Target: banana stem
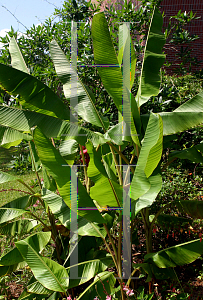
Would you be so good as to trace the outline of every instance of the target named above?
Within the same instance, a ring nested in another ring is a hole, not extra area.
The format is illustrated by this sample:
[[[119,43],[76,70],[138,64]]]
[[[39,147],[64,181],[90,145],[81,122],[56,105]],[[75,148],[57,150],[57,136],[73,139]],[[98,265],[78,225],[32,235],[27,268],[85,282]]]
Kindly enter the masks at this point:
[[[84,171],[85,179],[86,189],[88,190],[89,189],[88,186],[88,180],[87,171],[87,167],[85,161],[85,157],[83,151],[82,145],[79,144],[81,154],[84,167]]]
[[[117,171],[119,179],[120,186],[121,184],[122,186],[122,178],[119,165],[118,166],[118,161],[117,160],[113,149],[112,144],[109,143],[109,146],[113,156]]]
[[[111,255],[113,260],[118,273],[119,273],[119,271],[118,267],[117,262],[112,251],[109,246],[104,237],[97,228],[92,222],[90,222],[91,226],[95,229],[100,236],[104,242],[108,250]]]

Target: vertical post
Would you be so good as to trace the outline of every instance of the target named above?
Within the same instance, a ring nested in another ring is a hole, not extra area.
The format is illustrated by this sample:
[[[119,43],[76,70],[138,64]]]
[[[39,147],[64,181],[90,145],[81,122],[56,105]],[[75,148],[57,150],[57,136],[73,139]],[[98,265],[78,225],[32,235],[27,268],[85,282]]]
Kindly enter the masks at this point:
[[[73,165],[71,169],[70,193],[71,201],[71,208],[70,213],[71,217],[70,228],[70,254],[71,252],[70,259],[70,266],[75,266],[71,268],[70,269],[70,278],[73,279],[77,279],[78,277],[78,225],[77,220],[78,212],[77,214],[78,207],[77,186],[77,174],[76,176],[77,169],[77,165]]]
[[[78,48],[77,39],[77,22],[72,21],[71,24],[71,66],[72,72],[71,70],[70,87],[70,112],[71,110],[70,118],[70,122],[76,123],[76,126],[78,126],[78,110],[77,112],[78,106],[77,86],[78,82],[77,69],[77,52]],[[78,135],[78,131],[77,129],[77,133]]]
[[[123,123],[122,134],[126,136],[131,136],[131,94],[130,90],[131,62],[131,57],[130,36],[130,24],[131,23],[127,22],[122,25],[123,29],[122,33],[123,33],[122,41],[124,49],[123,52],[123,94],[122,109]]]
[[[123,165],[123,182],[126,182],[126,188],[123,188],[123,252],[122,273],[122,278],[125,279],[129,279],[131,272],[131,240],[130,227],[131,229],[130,220],[130,202],[131,200],[129,196],[130,178],[130,172],[128,172],[128,165]]]

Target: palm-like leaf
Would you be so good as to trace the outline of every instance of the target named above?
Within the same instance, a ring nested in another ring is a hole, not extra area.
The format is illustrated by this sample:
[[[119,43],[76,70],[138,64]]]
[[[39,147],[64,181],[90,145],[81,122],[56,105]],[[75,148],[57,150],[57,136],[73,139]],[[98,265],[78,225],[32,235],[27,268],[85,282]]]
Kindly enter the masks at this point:
[[[159,268],[163,268],[174,267],[178,265],[182,265],[191,263],[192,262],[198,258],[203,252],[203,243],[201,243],[199,239],[197,240],[191,241],[178,245],[162,250],[156,253],[150,253],[146,255],[145,256],[145,262],[152,262],[156,264]]]
[[[161,30],[162,30],[162,26],[163,22],[162,16],[160,12],[156,7],[154,9],[149,29],[146,43],[140,79],[140,83],[138,93],[136,97],[137,102],[139,107],[143,104],[148,101],[151,96],[156,96],[159,92],[161,80],[160,74],[160,70],[165,60],[165,56],[162,52],[162,49],[165,43],[165,39],[164,35]]]
[[[27,238],[18,242],[16,242],[16,246],[24,259],[31,269],[36,279],[46,288],[55,291],[64,292],[68,284],[68,279],[66,269],[55,262],[49,259],[44,257],[39,254],[40,249],[39,245],[43,242],[46,243],[49,241],[51,234],[49,231],[44,233],[38,233],[38,235],[30,236]]]
[[[70,166],[66,164],[66,161],[62,157],[58,151],[53,146],[51,143],[37,127],[34,132],[34,139],[38,152],[40,158],[44,166],[47,170],[50,175],[54,178],[57,184],[60,195],[62,196],[65,202],[69,207],[71,206],[70,189]],[[86,190],[83,186],[80,180],[78,180],[78,187],[74,187],[77,192],[78,189],[78,207],[94,207],[96,208],[92,200]],[[90,221],[101,223],[104,223],[104,220],[98,211],[79,210],[78,214]]]
[[[23,98],[22,104],[26,107],[32,110],[56,117],[66,120],[70,120],[70,112],[68,108],[54,92],[50,88],[34,77],[30,75],[6,65],[0,64],[0,84],[9,92],[13,95],[19,95]]]
[[[95,101],[93,94],[88,87],[84,85],[78,77],[77,89],[73,91],[70,85],[70,77],[73,76],[77,78],[76,71],[72,68],[71,68],[70,64],[65,55],[60,48],[55,40],[53,40],[50,45],[50,50],[51,56],[53,60],[57,74],[62,82],[63,83],[65,98],[69,98],[74,95],[78,97],[78,101],[77,108],[75,107],[73,108],[77,109],[77,112],[83,119],[92,124],[104,128],[108,128],[109,124],[108,120],[100,115],[96,108],[94,103]],[[73,95],[70,94],[73,93]]]

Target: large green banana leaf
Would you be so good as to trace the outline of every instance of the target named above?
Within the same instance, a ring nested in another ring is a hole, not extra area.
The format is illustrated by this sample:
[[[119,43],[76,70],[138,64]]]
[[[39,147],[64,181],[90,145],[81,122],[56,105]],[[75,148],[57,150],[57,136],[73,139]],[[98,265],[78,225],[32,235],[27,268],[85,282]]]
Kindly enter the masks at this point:
[[[169,112],[163,112],[159,113],[163,121],[163,136],[170,135],[190,129],[203,123],[203,111],[201,111],[197,112],[192,110],[189,112],[183,112],[179,111]],[[201,98],[201,101],[203,101],[203,98]]]
[[[36,234],[25,239],[15,243],[18,249],[26,262],[31,269],[36,279],[46,288],[54,291],[65,292],[68,282],[67,272],[66,269],[54,261],[44,257],[39,254],[40,248],[39,246],[41,242],[45,240],[46,244],[49,241],[51,234],[50,232],[43,232]]]
[[[203,123],[203,92],[201,92],[180,106],[172,112],[163,112],[159,113],[162,118],[163,122],[163,135],[165,136],[170,135],[190,129]],[[146,123],[147,119],[147,115],[144,115],[141,117],[143,122]]]
[[[20,294],[19,300],[24,299],[45,299],[43,298],[48,296],[47,295],[53,294],[53,291],[51,291],[47,289],[36,280],[34,276],[29,280],[25,289],[21,295]]]
[[[0,259],[0,265],[5,266],[9,266],[12,268],[17,266],[24,261],[24,258],[18,248],[13,248],[15,249],[10,250],[7,254],[2,256]],[[35,250],[38,252],[42,251],[46,245],[49,241],[50,240],[51,234],[50,232],[39,232],[32,235],[26,239],[25,238],[26,241],[31,243],[31,244],[35,245]]]
[[[0,184],[7,182],[14,181],[18,180],[18,178],[14,176],[1,171],[0,172]]]
[[[114,287],[116,280],[113,274],[113,273],[106,271],[101,273],[100,273],[95,277],[94,282],[89,285],[85,290],[78,298],[78,300],[86,300],[93,299],[97,296],[99,295],[101,300],[106,300],[106,294],[107,292],[109,296],[114,288]]]
[[[200,153],[203,152],[203,143],[201,143],[197,145],[190,148],[185,149],[181,151],[174,151],[170,153],[169,157],[169,161],[176,157],[182,159],[187,159],[193,162],[198,163],[203,163],[203,155]],[[201,152],[197,150],[201,149]]]
[[[88,87],[84,85],[78,77],[77,87],[76,91],[71,91],[70,81],[70,77],[73,76],[77,79],[77,74],[75,69],[71,68],[70,64],[65,55],[54,39],[50,45],[50,50],[51,56],[55,66],[56,72],[63,84],[64,93],[66,98],[70,98],[72,92],[78,97],[77,110],[78,115],[80,115],[83,119],[92,124],[106,129],[109,127],[109,123],[108,119],[103,117],[97,110],[94,103],[95,101],[93,93],[91,93]]]
[[[123,56],[129,53],[129,51],[131,56],[130,59],[131,68],[130,73],[130,88],[131,90],[135,79],[136,64],[137,60],[135,51],[132,40],[130,36],[130,32],[126,24],[125,23],[119,26],[119,51],[117,59],[118,59],[119,65],[121,65],[122,64]],[[130,48],[129,45],[129,40],[130,42]]]
[[[50,88],[34,77],[30,75],[6,65],[0,63],[0,83],[7,91],[13,95],[20,95],[24,101],[22,102],[23,106],[39,112],[66,120],[70,120],[70,112],[68,108],[54,92]]]
[[[15,221],[7,223],[8,222],[1,224],[0,229],[0,233],[1,235],[16,236],[14,235],[19,234],[21,235],[25,234],[29,232],[35,227],[39,224],[38,221],[30,219],[24,219],[16,221]]]
[[[150,253],[146,255],[145,256],[144,261],[147,262],[152,262],[156,264],[159,268],[163,268],[174,267],[178,265],[182,265],[191,263],[199,257],[200,257],[203,252],[203,243],[200,242],[200,238],[196,240],[190,241],[185,243],[174,246],[160,251],[156,253]]]
[[[31,140],[32,140],[32,136],[28,134],[19,132],[16,130],[9,128],[1,126],[0,127],[0,146],[4,146],[3,147],[8,149],[9,148],[12,146],[15,146],[19,144],[23,139],[28,141]]]
[[[29,206],[31,202],[30,200],[30,196],[22,196],[24,197],[20,197],[9,202],[2,206],[1,208],[8,208],[25,209]]]
[[[5,255],[1,256],[0,261],[0,265],[7,266],[11,266],[15,264],[17,264],[24,261],[24,260],[22,256],[17,248],[15,248],[11,250]]]
[[[14,219],[18,217],[27,212],[26,210],[13,208],[0,208],[0,224],[1,224]]]
[[[69,229],[70,229],[70,209],[65,203],[62,198],[58,195],[57,194],[46,191],[46,194],[42,197],[43,199],[48,205],[55,216],[63,225]],[[80,216],[78,216],[78,235],[83,236],[87,236],[85,235],[100,237],[98,230],[104,237],[106,236],[106,232],[104,228],[105,227],[101,227],[97,225],[99,224],[94,223],[98,231],[95,230],[88,221]]]
[[[71,206],[70,187],[70,166],[66,164],[66,161],[62,157],[58,151],[54,148],[52,144],[37,127],[34,131],[34,138],[35,144],[37,148],[39,157],[40,157],[42,163],[47,170],[50,175],[54,178],[57,184],[59,192],[65,202],[69,207]],[[78,180],[78,186],[74,187],[78,193],[78,207],[96,208],[92,200],[86,190],[83,186],[80,180]],[[79,210],[78,214],[90,221],[95,222],[101,223],[105,223],[105,221],[97,210]]]
[[[162,29],[163,20],[160,12],[156,7],[154,9],[149,29],[146,43],[145,48],[142,68],[141,72],[140,81],[138,92],[136,98],[139,108],[143,104],[148,101],[151,96],[156,96],[159,92],[161,80],[160,70],[165,60],[165,56],[162,51],[162,49],[165,43],[165,38]]]
[[[9,46],[9,50],[11,57],[11,63],[12,67],[28,74],[29,74],[29,71],[26,65],[23,57],[21,52],[15,39],[15,37],[12,37],[10,40]]]
[[[148,180],[150,184],[150,186],[149,190],[136,201],[135,206],[135,217],[141,209],[148,207],[150,207],[155,200],[158,194],[162,187],[162,178],[160,173],[156,172],[154,172],[156,173],[148,177]]]
[[[149,204],[149,201],[154,201],[154,197],[157,192],[157,195],[161,187],[160,179],[158,175],[149,179],[155,169],[159,163],[162,154],[163,132],[163,126],[161,118],[158,114],[151,113],[145,134],[138,160],[134,175],[131,184],[131,199],[135,200],[149,192],[147,199],[150,195],[150,187],[152,188],[151,192],[153,195],[152,200],[147,201]],[[157,187],[155,186],[157,182]]]
[[[7,266],[0,266],[0,277],[6,275],[11,274],[17,270],[22,269],[26,266],[26,262],[23,261],[23,262],[18,263],[13,265]]]
[[[178,107],[178,108],[173,111],[176,112],[203,112],[203,91],[202,91],[195,96],[190,99],[183,104]]]
[[[93,43],[94,57],[95,63],[99,66],[98,69],[99,75],[101,76],[102,82],[105,88],[109,94],[112,98],[118,110],[122,115],[123,102],[122,104],[123,93],[126,93],[127,98],[125,100],[132,114],[134,121],[131,118],[131,123],[132,129],[134,136],[135,141],[139,146],[139,140],[136,135],[137,133],[140,134],[140,119],[138,111],[137,104],[132,94],[131,95],[131,102],[130,99],[130,91],[127,86],[123,86],[123,77],[121,69],[111,38],[109,31],[108,26],[104,13],[99,13],[94,15],[92,23],[92,35]],[[128,125],[130,120],[125,120]],[[133,125],[135,121],[135,126]]]
[[[49,290],[51,289],[47,289],[41,284],[37,281],[36,281],[32,283],[31,283],[27,286],[27,290],[29,293],[33,293],[38,295],[42,294],[43,295],[50,295],[52,291]]]
[[[119,111],[122,113],[122,103],[123,83],[122,74],[113,44],[110,35],[107,22],[104,13],[98,13],[94,15],[92,22],[92,35],[94,55],[95,64],[103,66],[98,68],[98,71],[100,75],[105,88],[112,97],[115,104]],[[112,65],[112,67],[104,67],[107,65]]]
[[[88,168],[88,177],[92,179],[92,180],[95,184],[90,190],[90,194],[93,199],[96,200],[101,207],[107,206],[107,205],[111,207],[122,206],[123,190],[121,186],[117,183],[117,179],[113,173],[112,171],[109,178],[104,166],[101,161],[102,158],[100,148],[97,153],[91,142],[87,142],[86,145],[90,158],[90,162]]]
[[[68,288],[71,288],[82,284],[88,281],[92,278],[97,274],[106,270],[112,263],[112,258],[107,256],[102,258],[83,262],[78,264],[78,275],[79,279],[69,279],[69,284]],[[70,274],[70,269],[76,266],[70,266],[72,267],[68,267],[67,270],[68,274]]]
[[[1,125],[10,127],[16,130],[30,132],[30,129],[36,126],[40,127],[40,128],[47,137],[55,137],[62,136],[69,137],[76,140],[80,144],[85,145],[86,139],[90,139],[96,147],[99,144],[104,144],[107,140],[103,136],[103,135],[99,133],[93,132],[83,127],[83,128],[72,123],[56,118],[43,114],[31,111],[12,108],[10,107],[0,106],[0,123]]]

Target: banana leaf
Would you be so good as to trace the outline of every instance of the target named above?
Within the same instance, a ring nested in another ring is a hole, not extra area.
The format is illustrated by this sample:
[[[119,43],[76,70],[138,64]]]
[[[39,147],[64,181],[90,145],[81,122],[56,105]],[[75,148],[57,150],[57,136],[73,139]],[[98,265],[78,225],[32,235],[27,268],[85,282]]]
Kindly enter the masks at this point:
[[[160,11],[156,8],[154,8],[146,42],[143,61],[138,92],[136,98],[139,107],[148,101],[151,96],[156,96],[159,92],[161,80],[160,68],[161,68],[165,60],[165,56],[162,51],[162,49],[165,43],[165,39],[164,35],[162,31],[163,20]]]
[[[156,253],[150,253],[144,256],[144,262],[154,263],[157,267],[162,268],[174,267],[178,265],[181,265],[188,264],[194,261],[199,257],[200,257],[203,252],[203,243],[200,242],[200,239],[196,239],[198,240],[195,240],[180,244],[160,251]]]
[[[39,157],[40,157],[42,163],[47,170],[50,175],[55,179],[60,194],[65,202],[69,207],[71,206],[70,183],[70,166],[66,164],[66,161],[62,157],[58,151],[52,144],[37,127],[34,131],[34,138],[35,144],[37,148]],[[87,207],[85,208],[91,207],[96,208],[92,200],[86,190],[83,186],[80,180],[78,180],[78,186],[73,188],[77,191],[78,197],[78,207]],[[94,210],[90,210],[79,210],[78,213],[81,216],[92,222],[104,223],[104,220],[98,211]]]
[[[66,97],[70,99],[74,95],[78,97],[77,106],[72,108],[77,109],[77,113],[87,122],[97,126],[101,127],[105,130],[109,127],[109,123],[108,119],[103,117],[97,110],[94,103],[95,103],[94,95],[93,94],[88,87],[84,85],[78,77],[76,71],[72,68],[71,68],[70,64],[65,55],[54,39],[50,45],[50,50],[51,56],[55,66],[56,72],[63,84],[64,93]],[[70,79],[72,75],[77,81],[77,87],[75,91],[71,90],[71,86]]]

